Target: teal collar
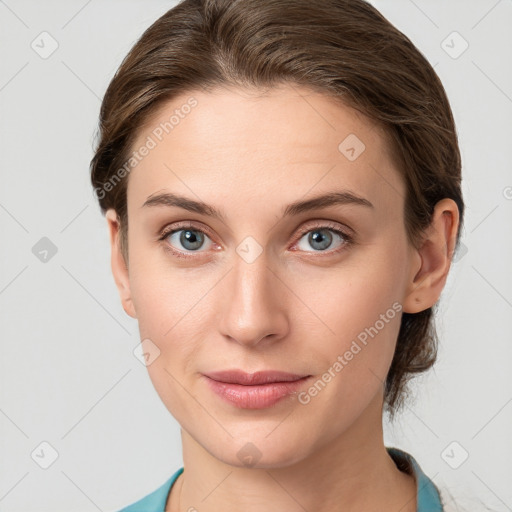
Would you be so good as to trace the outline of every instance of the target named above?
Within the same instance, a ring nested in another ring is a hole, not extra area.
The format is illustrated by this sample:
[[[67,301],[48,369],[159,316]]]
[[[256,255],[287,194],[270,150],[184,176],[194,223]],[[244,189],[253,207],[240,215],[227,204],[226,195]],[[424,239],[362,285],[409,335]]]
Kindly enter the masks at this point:
[[[440,496],[439,491],[432,481],[427,477],[415,459],[408,453],[397,448],[391,447],[385,447],[399,469],[413,476],[416,482],[417,492],[417,512],[443,512],[443,508]]]

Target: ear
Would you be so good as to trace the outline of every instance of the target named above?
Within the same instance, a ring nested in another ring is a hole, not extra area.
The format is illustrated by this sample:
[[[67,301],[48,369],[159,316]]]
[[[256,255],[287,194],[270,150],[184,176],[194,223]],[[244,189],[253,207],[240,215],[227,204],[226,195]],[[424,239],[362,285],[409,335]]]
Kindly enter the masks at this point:
[[[446,198],[438,202],[435,207],[431,223],[425,232],[422,244],[419,249],[413,249],[414,263],[411,267],[411,273],[406,295],[403,305],[403,311],[407,313],[417,313],[432,307],[438,300],[445,285],[455,247],[456,237],[459,221],[459,212],[456,204],[452,199]]]
[[[108,225],[111,249],[111,267],[115,283],[118,289],[123,308],[126,313],[133,318],[137,318],[131,295],[128,269],[120,248],[120,223],[115,209],[108,209],[105,215]]]

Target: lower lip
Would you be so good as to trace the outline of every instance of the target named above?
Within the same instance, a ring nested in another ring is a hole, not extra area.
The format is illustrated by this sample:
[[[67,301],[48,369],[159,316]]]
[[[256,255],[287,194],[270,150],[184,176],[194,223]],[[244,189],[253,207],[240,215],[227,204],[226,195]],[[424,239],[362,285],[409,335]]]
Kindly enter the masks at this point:
[[[310,377],[306,377],[296,381],[271,383],[259,385],[243,385],[231,383],[220,382],[206,377],[209,387],[222,398],[238,408],[249,409],[261,409],[270,407],[282,399],[297,392]]]

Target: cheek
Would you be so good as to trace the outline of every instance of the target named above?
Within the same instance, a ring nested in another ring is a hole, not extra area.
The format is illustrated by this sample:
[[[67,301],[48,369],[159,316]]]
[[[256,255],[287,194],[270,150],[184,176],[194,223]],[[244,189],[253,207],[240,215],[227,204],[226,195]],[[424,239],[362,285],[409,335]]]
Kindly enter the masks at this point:
[[[197,370],[194,365],[199,357],[198,353],[215,326],[210,319],[216,317],[212,312],[212,290],[220,278],[213,272],[200,274],[192,269],[173,268],[165,258],[152,259],[141,254],[141,257],[134,257],[130,280],[131,291],[136,311],[141,339],[149,338],[158,348],[160,355],[147,369],[157,388],[157,381],[168,380],[173,376],[178,377]]]
[[[195,279],[186,272],[175,269],[171,271],[169,266],[162,266],[147,259],[133,264],[133,271],[130,278],[131,290],[136,310],[141,340],[150,339],[160,353],[146,369],[155,389],[170,412],[177,418],[187,417],[186,412],[190,407],[190,396],[183,388],[187,388],[186,375],[197,370],[196,364],[201,343],[205,336],[200,321],[205,312],[204,307],[206,303],[204,299],[210,287],[201,280]]]
[[[295,279],[297,295],[304,298],[309,308],[319,319],[312,331],[319,341],[311,346],[317,359],[321,358],[324,362],[327,380],[337,383],[330,388],[347,397],[370,396],[385,379],[393,357],[401,319],[401,291],[405,283],[402,265],[397,264],[399,247],[382,246],[379,250],[375,247],[344,265],[340,265],[336,271],[332,269],[320,276],[317,271],[314,280],[308,271],[303,272],[300,279]]]
[[[210,278],[205,280],[204,272],[200,275],[192,269],[179,268],[167,260],[163,250],[156,249],[134,253],[131,260],[130,279],[130,290],[136,311],[141,333],[148,337],[152,336],[163,339],[170,338],[179,324],[192,312],[208,292]]]
[[[344,340],[355,338],[360,333],[374,325],[385,314],[386,326],[397,323],[396,312],[401,306],[402,293],[405,283],[405,276],[401,265],[396,263],[400,256],[394,250],[383,247],[377,253],[377,248],[349,259],[345,262],[321,274],[315,269],[303,267],[292,280],[296,293],[307,305],[311,311],[326,327],[332,338]],[[382,327],[381,321],[378,326]]]

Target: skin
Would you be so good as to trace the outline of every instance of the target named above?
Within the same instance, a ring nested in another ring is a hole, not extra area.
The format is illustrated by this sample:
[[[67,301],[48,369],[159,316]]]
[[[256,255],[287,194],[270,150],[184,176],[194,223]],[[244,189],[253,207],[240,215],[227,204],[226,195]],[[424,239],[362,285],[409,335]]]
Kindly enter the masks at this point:
[[[193,95],[199,104],[131,171],[127,188],[129,266],[125,264],[119,246],[119,224],[115,211],[107,211],[114,277],[125,312],[138,320],[141,339],[150,338],[161,353],[148,367],[150,378],[165,405],[181,426],[185,470],[168,494],[167,511],[343,511],[416,511],[415,479],[398,469],[384,447],[382,425],[383,385],[391,363],[400,326],[400,312],[307,404],[301,404],[293,394],[269,408],[257,410],[237,409],[209,390],[201,372],[238,368],[251,372],[263,369],[276,369],[320,378],[363,330],[374,324],[397,301],[406,313],[420,312],[438,301],[449,271],[459,218],[456,204],[448,198],[438,202],[423,246],[417,250],[407,242],[403,216],[405,186],[390,156],[384,133],[356,110],[335,103],[329,97],[287,84],[269,91],[228,88],[187,93],[165,104],[141,131],[133,148],[142,146],[148,135]],[[342,188],[369,200],[374,208],[353,204],[335,205],[283,218],[285,205]],[[224,220],[170,206],[142,207],[149,196],[166,191],[200,200],[222,211]],[[196,250],[180,243],[179,234],[158,241],[160,231],[181,221],[193,221],[194,230],[207,231],[202,245]],[[332,239],[323,250],[307,237],[326,222],[355,236],[352,246],[331,231]],[[357,159],[350,162],[337,147],[352,132],[367,146]],[[264,250],[251,264],[238,255],[237,246],[250,235]],[[245,466],[236,453],[250,442],[261,452],[255,466]],[[191,257],[179,259],[164,248],[169,245]]]

